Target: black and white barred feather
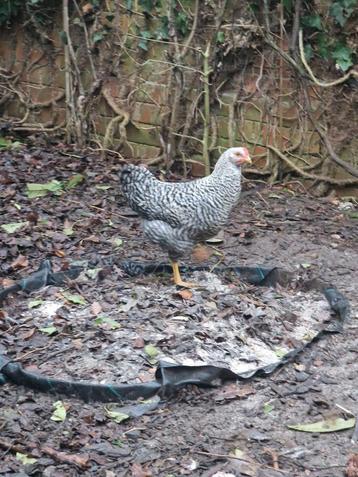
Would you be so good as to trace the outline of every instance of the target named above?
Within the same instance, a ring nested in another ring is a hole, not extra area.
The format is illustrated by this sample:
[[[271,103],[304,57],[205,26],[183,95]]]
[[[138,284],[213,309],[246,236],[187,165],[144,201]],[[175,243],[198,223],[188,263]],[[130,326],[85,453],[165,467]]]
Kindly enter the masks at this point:
[[[212,237],[225,225],[231,211],[238,201],[241,189],[241,168],[233,162],[233,151],[244,148],[231,148],[224,153],[218,161],[212,174],[203,178],[188,182],[172,183],[159,181],[145,168],[132,165],[123,166],[120,177],[122,192],[131,208],[136,211],[143,220],[144,233],[149,240],[159,245],[168,252],[171,259],[176,259],[190,250],[196,242]]]

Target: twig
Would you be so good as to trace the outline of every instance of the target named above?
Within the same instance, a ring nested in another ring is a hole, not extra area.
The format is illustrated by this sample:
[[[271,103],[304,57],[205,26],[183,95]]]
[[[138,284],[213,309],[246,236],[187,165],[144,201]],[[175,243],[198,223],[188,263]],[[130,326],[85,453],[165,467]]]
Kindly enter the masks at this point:
[[[196,32],[197,22],[198,24],[199,10],[199,0],[196,0],[194,10],[194,17],[193,22],[190,33],[182,49],[179,54],[179,58],[181,59],[182,58],[186,55],[192,41]]]
[[[203,71],[204,93],[204,129],[202,142],[203,146],[203,159],[205,170],[205,175],[209,175],[210,173],[209,143],[210,117],[210,99],[209,82],[209,78],[211,71],[209,66],[210,48],[211,46],[209,41],[208,43],[205,52],[203,52]]]
[[[331,158],[335,163],[339,165],[353,176],[358,178],[358,170],[348,163],[340,158],[335,152],[332,145],[329,140],[327,136],[317,124],[310,111],[307,109],[307,114],[312,124],[319,135],[323,141]],[[308,101],[308,94],[306,89],[304,89],[304,93],[307,103]]]
[[[196,454],[203,455],[224,459],[232,459],[241,461],[258,467],[262,467],[272,469],[273,467],[246,459],[232,455],[224,454],[219,454],[201,451],[197,451],[195,450],[192,452]],[[285,474],[289,473],[285,471],[280,469],[274,469],[278,472]]]
[[[94,80],[97,80],[97,75],[92,56],[91,51],[91,47],[89,39],[88,31],[80,9],[76,0],[73,0],[74,2],[75,7],[79,16],[82,20],[81,23],[84,33],[86,44],[87,53],[91,68]]]
[[[71,142],[72,132],[72,119],[74,116],[74,111],[75,109],[73,99],[73,90],[71,78],[71,65],[69,49],[67,43],[64,43],[64,49],[65,71],[65,84],[66,106],[66,120],[67,142]],[[63,27],[66,34],[69,30],[68,3],[68,0],[63,0]]]
[[[290,53],[293,55],[295,54],[298,35],[300,23],[300,14],[301,10],[302,0],[296,0],[295,3],[294,19],[293,22],[292,31],[289,49]]]
[[[29,454],[33,456],[37,455],[37,452],[40,451],[41,453],[49,456],[55,460],[63,463],[74,464],[82,468],[87,468],[88,464],[89,457],[87,454],[79,455],[67,454],[64,452],[58,451],[49,447],[50,446],[39,447],[34,443],[28,442],[26,446],[20,444],[16,444],[4,438],[0,438],[0,447],[6,450],[6,452],[12,451],[21,453],[25,454]]]

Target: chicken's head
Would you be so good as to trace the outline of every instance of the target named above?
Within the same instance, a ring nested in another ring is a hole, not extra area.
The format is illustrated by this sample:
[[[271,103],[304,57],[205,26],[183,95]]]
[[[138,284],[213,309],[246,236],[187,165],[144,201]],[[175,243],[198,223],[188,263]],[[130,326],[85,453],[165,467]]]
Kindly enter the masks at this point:
[[[239,167],[244,164],[247,163],[252,163],[249,153],[248,149],[244,147],[232,147],[234,148],[230,148],[226,151],[225,151],[223,155],[228,159],[235,165]]]

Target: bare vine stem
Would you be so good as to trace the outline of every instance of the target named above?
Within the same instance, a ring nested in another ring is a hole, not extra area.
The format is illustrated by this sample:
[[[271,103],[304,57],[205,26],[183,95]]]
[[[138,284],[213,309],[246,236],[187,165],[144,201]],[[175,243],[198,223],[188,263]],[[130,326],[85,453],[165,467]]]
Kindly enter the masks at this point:
[[[327,88],[338,85],[343,83],[352,76],[357,77],[358,79],[358,72],[353,69],[351,70],[342,77],[330,82],[323,82],[317,79],[314,75],[311,69],[306,60],[304,51],[303,42],[303,34],[301,29],[299,32],[299,44],[300,58],[311,80],[317,85],[324,88]]]
[[[266,145],[266,147],[272,151],[293,170],[302,176],[311,179],[335,185],[353,185],[358,184],[358,179],[337,179],[327,176],[312,174],[304,170],[299,167],[293,162],[283,153],[279,149],[274,146]]]

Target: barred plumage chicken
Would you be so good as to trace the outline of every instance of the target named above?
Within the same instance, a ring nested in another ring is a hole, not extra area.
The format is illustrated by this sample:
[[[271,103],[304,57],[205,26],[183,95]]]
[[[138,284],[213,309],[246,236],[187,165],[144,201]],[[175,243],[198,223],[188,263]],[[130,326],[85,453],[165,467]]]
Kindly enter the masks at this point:
[[[123,194],[131,208],[138,213],[143,220],[143,228],[145,236],[152,242],[159,245],[163,250],[167,251],[173,270],[175,284],[180,286],[189,287],[194,284],[182,281],[179,270],[178,260],[191,251],[196,243],[206,240],[216,235],[226,223],[231,211],[238,201],[241,189],[241,165],[251,161],[248,150],[243,147],[235,147],[227,150],[220,156],[211,175],[206,177],[188,182],[172,183],[159,181],[145,168],[132,165],[125,165],[121,171],[120,178]]]

